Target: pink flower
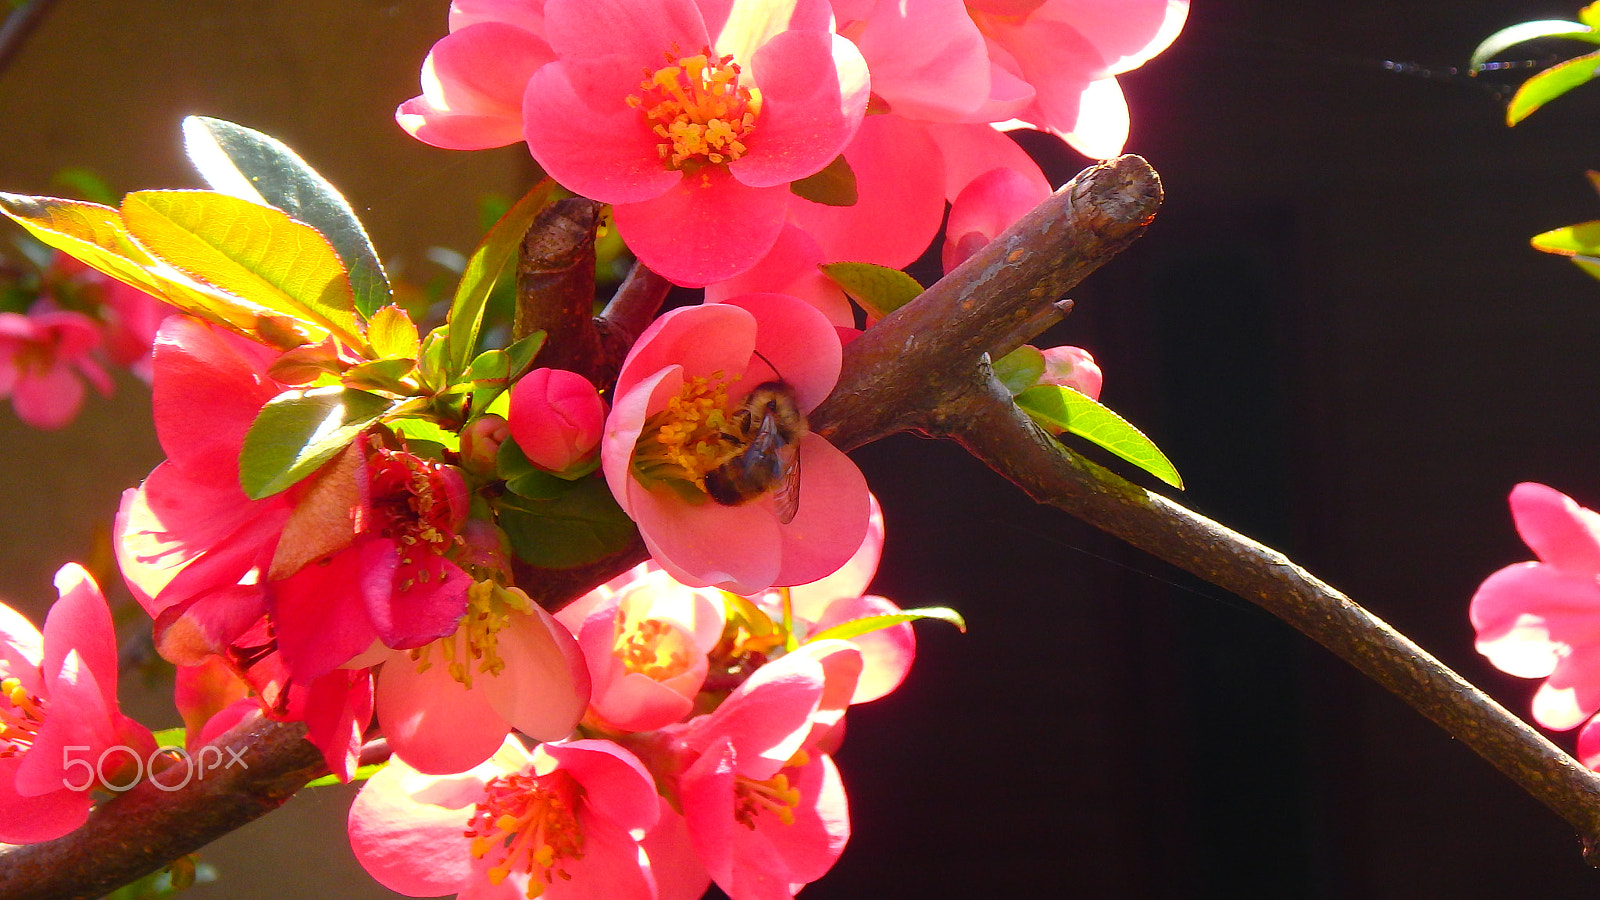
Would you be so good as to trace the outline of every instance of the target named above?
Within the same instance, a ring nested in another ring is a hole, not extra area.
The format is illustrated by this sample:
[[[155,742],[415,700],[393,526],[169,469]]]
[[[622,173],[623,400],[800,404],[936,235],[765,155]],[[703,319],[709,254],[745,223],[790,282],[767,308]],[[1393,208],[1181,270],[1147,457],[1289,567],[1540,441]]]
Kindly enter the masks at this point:
[[[820,171],[840,154],[861,122],[868,96],[867,68],[855,46],[830,31],[830,10],[825,0],[549,0],[545,6],[545,35],[558,60],[534,71],[523,99],[524,134],[533,156],[562,186],[612,205],[622,238],[644,263],[680,285],[701,286],[745,271],[768,251],[782,226],[792,183]]]
[[[841,720],[861,669],[860,652],[844,641],[823,641],[806,645],[760,668],[713,712],[667,730],[662,738],[663,759],[675,759],[672,781],[681,804],[691,846],[715,882],[734,900],[782,900],[826,873],[841,853],[850,833],[847,799],[836,768],[820,746]]]
[[[618,745],[600,739],[538,745],[531,752],[511,739],[490,760],[464,774],[444,777],[424,775],[396,759],[366,782],[350,809],[349,826],[351,845],[359,862],[383,885],[408,896],[517,897],[655,900],[656,885],[639,840],[655,823],[660,810],[654,782],[638,760]]]
[[[1082,348],[1070,346],[1060,346],[1043,349],[1045,371],[1039,382],[1043,384],[1053,384],[1071,388],[1097,401],[1101,391],[1103,379],[1101,370],[1090,353]]]
[[[45,288],[58,307],[80,311],[103,322],[103,347],[106,357],[112,364],[125,367],[148,383],[152,377],[152,345],[162,320],[177,311],[158,298],[137,288],[103,274],[61,251],[56,251],[45,274]]]
[[[511,435],[531,463],[551,472],[560,472],[578,467],[591,459],[598,450],[606,413],[605,406],[594,386],[583,376],[571,371],[539,367],[527,373],[511,387],[508,421]]]
[[[780,464],[771,487],[733,506],[713,501],[705,484],[709,473],[720,471],[737,456],[753,470],[761,460],[749,460],[747,444],[729,439],[735,414],[758,385],[782,379],[800,415],[809,412],[831,391],[838,376],[841,350],[835,329],[819,312],[799,299],[777,294],[751,294],[720,303],[676,309],[659,318],[640,338],[623,364],[602,450],[603,469],[614,496],[638,525],[652,556],[680,582],[697,586],[715,585],[741,593],[816,580],[838,568],[857,550],[866,532],[870,509],[865,480],[851,460],[821,437],[799,428],[764,437],[764,461]],[[780,493],[796,501],[789,521],[774,500]],[[784,476],[797,464],[800,468],[797,486],[789,484]],[[768,415],[749,415],[753,431]]]
[[[998,68],[1033,87],[1033,101],[1013,112],[1017,98],[1013,93],[982,115],[989,122],[1012,115],[1023,124],[1058,134],[1081,153],[1092,158],[1109,158],[1120,153],[1129,131],[1128,109],[1115,76],[1138,67],[1168,47],[1182,29],[1189,8],[1186,0],[966,0],[970,14],[988,40],[990,57]]]
[[[455,634],[413,651],[388,653],[377,680],[376,710],[379,722],[396,755],[421,772],[444,775],[473,768],[492,755],[513,727],[538,740],[556,740],[569,735],[583,714],[590,697],[590,674],[573,634],[520,591],[483,580],[469,588],[469,611]]]
[[[693,711],[695,698],[706,678],[709,654],[722,638],[725,619],[721,592],[684,586],[663,571],[647,564],[609,582],[603,596],[592,602],[580,601],[557,615],[577,636],[592,679],[591,716],[597,726],[616,732],[651,731],[684,719]]]
[[[910,118],[933,121],[970,121],[990,99],[992,68],[982,35],[961,0],[870,0],[835,4],[841,32],[857,44],[871,71],[873,94],[889,113]]]
[[[48,613],[43,636],[17,612],[0,604],[0,843],[32,843],[56,839],[86,822],[96,788],[124,789],[139,777],[130,764],[149,759],[156,748],[149,730],[121,713],[117,703],[117,648],[110,612],[98,587],[82,567],[72,563],[59,570],[54,581],[61,597]]]
[[[947,220],[941,257],[944,272],[950,272],[1049,196],[1049,186],[1029,178],[1028,173],[1004,166],[990,169],[967,184],[954,199]]]
[[[86,394],[82,379],[88,380],[103,395],[111,394],[112,381],[91,355],[102,339],[94,321],[81,313],[59,310],[46,301],[36,305],[28,315],[0,311],[0,397],[10,396],[17,416],[31,426],[51,430],[63,427],[75,417]]]
[[[1517,530],[1540,560],[1511,565],[1493,574],[1480,586],[1471,601],[1470,616],[1477,633],[1477,647],[1496,667],[1515,676],[1545,679],[1533,699],[1533,717],[1544,727],[1561,730],[1577,727],[1600,710],[1600,514],[1580,506],[1566,495],[1543,485],[1522,482],[1511,491],[1510,503]]]

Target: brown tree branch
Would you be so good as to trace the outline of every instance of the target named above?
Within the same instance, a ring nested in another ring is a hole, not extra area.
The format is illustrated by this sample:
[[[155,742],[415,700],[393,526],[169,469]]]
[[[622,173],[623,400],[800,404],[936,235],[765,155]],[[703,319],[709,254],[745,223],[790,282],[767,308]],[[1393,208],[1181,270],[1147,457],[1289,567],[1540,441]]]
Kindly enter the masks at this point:
[[[1160,205],[1160,179],[1141,158],[1126,157],[1088,170],[925,294],[876,325],[846,349],[844,371],[834,395],[811,416],[813,427],[845,450],[905,429],[953,438],[1041,502],[1048,502],[1266,608],[1340,655],[1450,731],[1572,824],[1590,849],[1600,844],[1600,779],[1391,628],[1277,553],[1062,450],[1013,406],[986,366],[1061,317],[1061,295],[1139,236]],[[250,769],[237,773],[222,793],[220,780],[152,798],[136,792],[98,809],[85,827],[55,842],[0,851],[0,898],[86,896],[151,871],[272,807],[320,769],[297,727],[261,722],[251,745]],[[582,591],[570,581],[542,594],[554,605]],[[165,837],[183,823],[183,840]],[[605,571],[584,572],[585,582]]]

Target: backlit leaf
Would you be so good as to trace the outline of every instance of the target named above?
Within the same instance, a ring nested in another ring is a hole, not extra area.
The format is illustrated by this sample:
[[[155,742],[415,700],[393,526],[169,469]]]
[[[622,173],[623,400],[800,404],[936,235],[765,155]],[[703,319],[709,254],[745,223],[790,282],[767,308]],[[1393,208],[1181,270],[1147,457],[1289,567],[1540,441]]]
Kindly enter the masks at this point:
[[[240,483],[248,498],[259,499],[281,492],[306,477],[348,445],[365,428],[395,406],[389,399],[362,391],[340,387],[325,387],[282,393],[264,406],[246,435],[240,457]]]
[[[1600,50],[1559,63],[1528,78],[1518,89],[1509,103],[1506,116],[1508,125],[1515,125],[1546,103],[1577,87],[1587,83],[1593,79],[1600,64]]]
[[[909,302],[921,293],[923,288],[914,278],[902,271],[869,263],[853,262],[823,264],[819,268],[854,300],[863,307],[872,319],[880,319]]]
[[[449,327],[446,363],[451,374],[464,372],[471,359],[489,295],[511,259],[515,257],[528,230],[538,213],[550,202],[557,185],[549,179],[544,179],[525,195],[493,225],[470,257],[460,280],[446,321]]]
[[[1104,406],[1073,389],[1053,384],[1041,384],[1027,389],[1014,398],[1021,409],[1045,427],[1057,433],[1069,432],[1092,442],[1174,487],[1182,489],[1182,480],[1175,468],[1154,443],[1134,426]]]

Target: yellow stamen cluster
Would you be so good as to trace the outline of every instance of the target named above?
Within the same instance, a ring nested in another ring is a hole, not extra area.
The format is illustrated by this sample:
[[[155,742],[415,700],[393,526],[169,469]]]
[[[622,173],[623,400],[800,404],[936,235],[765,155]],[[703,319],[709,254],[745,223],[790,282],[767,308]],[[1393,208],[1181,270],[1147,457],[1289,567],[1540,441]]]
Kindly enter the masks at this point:
[[[434,664],[431,651],[436,647],[453,680],[471,689],[474,670],[488,676],[497,676],[504,670],[505,662],[498,654],[498,633],[517,616],[531,614],[533,602],[520,588],[502,586],[490,580],[472,582],[467,591],[467,609],[455,633],[412,651],[411,656],[416,662],[418,672],[425,671]]]
[[[665,681],[688,670],[698,651],[687,639],[682,630],[655,619],[624,619],[620,617],[615,629],[613,653],[628,672],[642,674],[656,681]]]
[[[29,750],[44,720],[45,709],[44,700],[27,692],[18,678],[11,677],[0,681],[0,759],[19,756]]]
[[[785,772],[781,771],[765,781],[757,781],[744,776],[735,776],[735,820],[746,828],[754,830],[757,824],[757,818],[763,812],[772,812],[785,826],[794,824],[794,811],[802,799],[799,791],[791,785]],[[809,759],[805,751],[800,751],[789,762],[789,766],[803,766]]]
[[[690,171],[705,165],[721,165],[736,160],[746,152],[745,138],[754,129],[760,106],[759,92],[740,84],[741,67],[729,56],[714,57],[708,47],[699,56],[679,57],[675,51],[665,53],[666,65],[652,72],[647,69],[638,94],[626,98],[628,105],[642,110],[651,129],[662,141],[657,145],[660,158],[669,168]]]
[[[635,449],[633,464],[637,473],[649,479],[678,478],[703,488],[704,476],[732,458],[739,449],[724,437],[728,427],[726,382],[723,373],[717,372],[708,377],[687,377],[678,396],[671,398],[665,408],[647,419]]]
[[[491,883],[498,885],[515,870],[529,875],[526,897],[539,897],[555,879],[569,880],[571,876],[561,866],[563,861],[583,858],[583,835],[576,815],[584,792],[568,772],[558,770],[542,775],[518,773],[498,777],[486,783],[484,797],[477,803],[465,834],[470,840],[470,848],[475,859],[493,855],[488,872]]]

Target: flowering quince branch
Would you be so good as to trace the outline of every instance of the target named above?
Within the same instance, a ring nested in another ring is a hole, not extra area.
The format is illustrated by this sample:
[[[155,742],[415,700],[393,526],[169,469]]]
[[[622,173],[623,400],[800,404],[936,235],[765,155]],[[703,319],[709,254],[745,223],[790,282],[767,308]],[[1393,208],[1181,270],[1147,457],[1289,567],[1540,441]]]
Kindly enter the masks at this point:
[[[1071,453],[1067,454],[1019,408],[988,368],[987,357],[1000,358],[1062,314],[1055,298],[1139,234],[1161,198],[1158,177],[1142,159],[1127,156],[1082,174],[955,271],[845,348],[845,372],[834,394],[816,413],[822,432],[843,449],[854,447],[904,429],[952,439],[1029,494],[1261,606],[1355,666],[1469,746],[1575,827],[1590,862],[1600,866],[1600,777],[1390,626],[1275,551]]]

